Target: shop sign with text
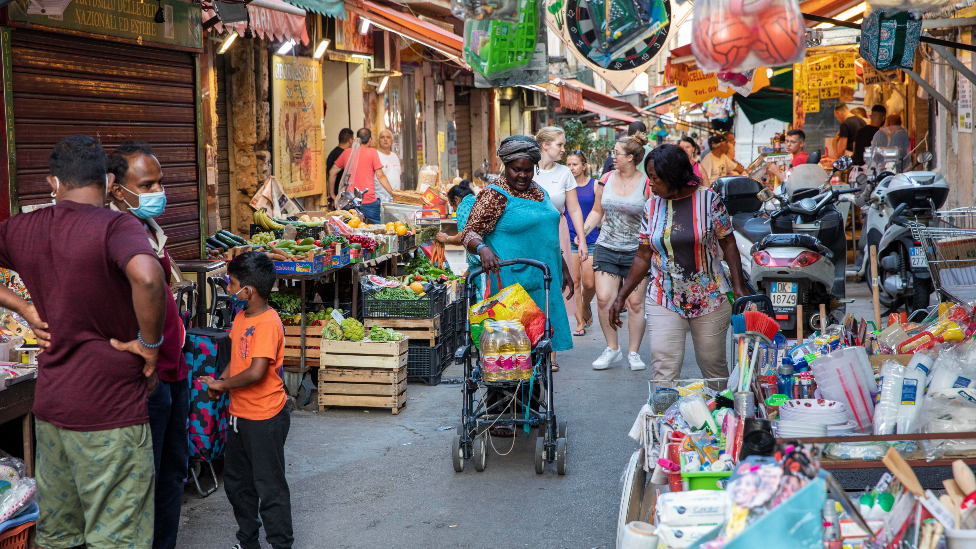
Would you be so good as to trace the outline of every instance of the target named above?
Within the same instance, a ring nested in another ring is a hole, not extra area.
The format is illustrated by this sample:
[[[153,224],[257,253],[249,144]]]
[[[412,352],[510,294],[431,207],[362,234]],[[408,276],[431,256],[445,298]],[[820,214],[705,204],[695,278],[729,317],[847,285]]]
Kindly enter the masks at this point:
[[[71,0],[61,15],[29,14],[29,0],[15,0],[8,7],[10,19],[39,25],[108,36],[132,39],[140,42],[166,44],[194,48],[202,48],[201,11],[199,5],[177,0],[160,0],[156,2],[141,2],[137,0]],[[165,23],[155,23],[154,19],[158,9],[163,9]]]

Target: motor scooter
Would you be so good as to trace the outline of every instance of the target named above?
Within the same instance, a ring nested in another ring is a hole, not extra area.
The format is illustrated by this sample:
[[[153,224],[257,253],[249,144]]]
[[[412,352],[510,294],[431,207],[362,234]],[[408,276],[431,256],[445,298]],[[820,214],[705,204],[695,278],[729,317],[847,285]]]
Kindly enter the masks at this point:
[[[871,194],[869,201],[868,219],[864,228],[867,232],[861,253],[863,257],[859,273],[867,274],[870,261],[868,252],[871,246],[877,246],[879,301],[888,314],[904,306],[908,314],[928,307],[933,286],[924,249],[911,230],[912,224],[927,226],[931,224],[938,211],[946,202],[950,189],[945,178],[937,172],[925,171],[908,171],[903,173],[885,177]],[[919,153],[917,163],[912,168],[927,164],[933,156],[930,152]],[[864,276],[870,288],[871,284],[870,276]]]
[[[834,190],[829,183],[833,175],[850,167],[851,157],[841,157],[834,162],[832,173],[828,175],[819,165],[810,164],[795,166],[780,195],[764,188],[759,182],[749,178],[720,178],[718,187],[731,216],[736,243],[747,279],[756,292],[770,296],[776,319],[784,331],[794,330],[798,320],[809,330],[819,329],[819,306],[824,303],[834,318],[828,322],[841,321],[845,303],[845,278],[847,246],[842,215],[835,206],[841,196],[856,192],[860,189]],[[803,319],[796,319],[797,305],[803,305]],[[755,192],[751,201],[746,198],[749,192]]]

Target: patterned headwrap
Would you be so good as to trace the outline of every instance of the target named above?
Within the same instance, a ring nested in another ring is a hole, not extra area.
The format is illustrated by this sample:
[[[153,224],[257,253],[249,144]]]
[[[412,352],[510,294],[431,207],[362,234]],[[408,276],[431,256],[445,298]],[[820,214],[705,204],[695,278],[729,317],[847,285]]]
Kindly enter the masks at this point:
[[[498,148],[497,153],[500,159],[504,164],[508,164],[513,161],[521,159],[530,159],[535,165],[541,161],[541,155],[540,148],[536,140],[531,137],[523,135],[514,135],[503,140]]]

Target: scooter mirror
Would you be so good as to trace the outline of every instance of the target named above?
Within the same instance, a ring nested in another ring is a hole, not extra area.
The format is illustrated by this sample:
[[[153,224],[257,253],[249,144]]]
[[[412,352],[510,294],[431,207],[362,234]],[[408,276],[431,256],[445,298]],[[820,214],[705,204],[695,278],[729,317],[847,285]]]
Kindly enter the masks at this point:
[[[925,151],[917,155],[917,161],[922,164],[927,164],[932,161],[933,157],[933,153],[929,151]]]
[[[832,166],[835,171],[844,171],[848,169],[852,166],[853,162],[851,156],[843,156],[836,159]]]
[[[774,198],[774,194],[769,188],[764,188],[757,194],[757,198],[764,203],[769,201]]]

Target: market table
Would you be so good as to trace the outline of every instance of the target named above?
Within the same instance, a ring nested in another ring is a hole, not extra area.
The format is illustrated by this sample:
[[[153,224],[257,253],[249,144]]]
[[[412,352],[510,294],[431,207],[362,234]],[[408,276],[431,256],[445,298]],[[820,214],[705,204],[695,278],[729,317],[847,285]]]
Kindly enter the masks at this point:
[[[33,416],[31,412],[33,407],[36,378],[15,384],[5,389],[0,392],[0,429],[15,428],[13,422],[19,422],[22,435],[22,446],[11,447],[9,437],[0,437],[0,448],[17,457],[23,457],[27,476],[34,476],[34,457]]]

